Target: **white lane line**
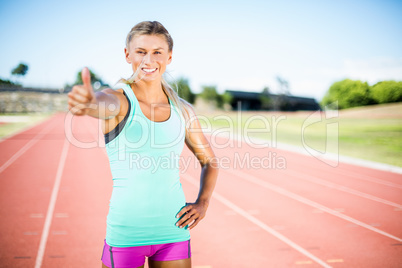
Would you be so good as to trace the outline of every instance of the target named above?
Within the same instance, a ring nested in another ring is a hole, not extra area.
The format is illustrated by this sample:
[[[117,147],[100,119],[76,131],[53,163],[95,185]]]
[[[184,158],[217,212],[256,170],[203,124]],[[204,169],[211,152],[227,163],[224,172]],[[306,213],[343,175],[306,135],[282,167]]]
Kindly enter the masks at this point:
[[[260,210],[256,209],[252,209],[247,211],[250,215],[256,215],[260,214]]]
[[[226,171],[238,177],[246,180],[263,187],[271,190],[295,200],[318,209],[345,220],[375,232],[400,242],[402,242],[402,239],[383,231],[371,226],[371,225],[364,223],[353,218],[345,215],[337,211],[324,206],[320,204],[286,190],[286,189],[279,187],[275,185],[262,180],[256,177],[246,173],[239,170],[232,170],[226,169]]]
[[[323,261],[306,250],[292,241],[275,230],[264,223],[236,205],[215,191],[212,196],[212,197],[216,199],[237,213],[261,228],[272,235],[304,255],[313,260],[319,264],[323,267],[330,268],[330,266],[324,261]],[[196,187],[199,187],[199,183],[191,176],[187,174],[180,175],[190,183]]]
[[[402,189],[402,185],[391,182],[381,179],[376,178],[368,175],[363,175],[350,170],[346,171],[342,170],[339,170],[338,173],[339,176],[346,176],[354,178],[360,180],[362,180],[383,185],[394,188]]]
[[[51,124],[49,125],[48,125],[46,129],[40,132],[33,138],[27,143],[19,150],[9,159],[0,167],[0,173],[1,173],[15,161],[28,150],[37,142],[53,127],[55,127]]]
[[[342,263],[345,261],[342,259],[330,259],[326,261],[329,263]]]
[[[40,268],[42,264],[44,254],[48,237],[54,210],[59,190],[64,167],[66,160],[69,147],[69,142],[65,139],[58,167],[54,184],[52,191],[50,200],[47,212],[43,229],[41,238],[37,255],[35,264],[35,268]]]
[[[323,213],[325,212],[320,209],[315,209],[311,212],[317,214]]]
[[[390,172],[398,174],[402,174],[402,167],[399,167],[377,162],[370,161],[361,159],[355,158],[339,155],[339,160],[337,154],[327,158],[328,159],[337,159],[341,162],[359,167],[363,167],[383,171]],[[402,185],[394,183],[367,175],[362,176],[361,174],[350,170],[346,171],[340,170],[335,173],[341,176],[348,176],[356,179],[363,180],[387,186],[389,187],[402,189]],[[313,157],[305,151],[303,147],[300,147],[278,142],[276,142],[277,146],[274,146],[274,150],[286,151],[293,152],[300,154],[304,156]],[[220,135],[220,138],[225,138],[230,139],[234,141],[239,141],[249,146],[251,145],[244,137],[240,136],[235,133],[231,133],[229,137],[226,135]],[[270,141],[253,137],[253,140],[258,141],[259,144],[265,144]],[[328,157],[332,154],[327,154]],[[224,134],[224,132],[219,134]],[[212,136],[207,134],[205,135]],[[214,132],[215,130],[211,131]]]
[[[345,211],[345,209],[343,208],[334,208],[334,210],[340,213],[344,213]]]
[[[285,228],[287,227],[279,225],[275,225],[273,226],[272,227],[272,228],[278,231],[283,230],[287,229]]]
[[[351,194],[364,198],[381,203],[392,206],[396,208],[401,208],[402,210],[402,205],[381,198],[365,193],[334,183],[326,181],[327,180],[320,179],[314,176],[308,175],[303,175],[303,176],[298,173],[294,171],[286,170],[284,174],[296,177],[296,178],[308,181],[317,184],[321,185]]]
[[[330,153],[327,152],[324,158],[328,160],[333,160],[352,165],[359,167],[363,167],[383,171],[390,172],[398,174],[402,174],[402,167],[396,166],[391,165],[383,163],[366,160],[342,155]],[[272,148],[282,151],[292,152],[313,158],[302,146],[297,146],[285,143],[278,142],[276,141]],[[230,139],[235,141],[239,141],[248,145],[252,145],[243,136],[233,132],[228,134],[228,132],[219,132],[219,138],[225,138]],[[270,139],[264,139],[253,137],[252,138],[253,141],[258,142],[258,144],[265,144],[269,143],[271,145]],[[206,132],[203,134],[210,136],[214,133],[216,133],[217,128],[213,128],[210,132]]]

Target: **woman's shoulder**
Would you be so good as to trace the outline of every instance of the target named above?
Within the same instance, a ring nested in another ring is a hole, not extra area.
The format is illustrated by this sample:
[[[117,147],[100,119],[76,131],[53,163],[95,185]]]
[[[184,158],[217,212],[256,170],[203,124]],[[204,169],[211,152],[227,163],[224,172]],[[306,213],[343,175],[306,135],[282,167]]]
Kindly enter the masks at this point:
[[[127,91],[128,91],[127,86],[121,85],[113,88],[107,88],[102,90],[103,93],[107,94],[111,94],[116,96],[120,101],[124,101],[124,102],[129,99]]]
[[[131,88],[129,84],[127,84],[119,82],[114,86],[110,88],[107,88],[107,90],[111,93],[123,94],[127,93],[127,91],[131,90]]]
[[[116,95],[123,94],[124,92],[124,91],[122,87],[119,87],[115,88],[106,88],[100,91],[106,94],[118,94]]]
[[[124,116],[129,112],[130,108],[130,103],[129,99],[125,93],[125,90],[121,87],[118,87],[114,88],[106,88],[101,91],[102,93],[115,96],[118,99],[120,108],[119,116]]]

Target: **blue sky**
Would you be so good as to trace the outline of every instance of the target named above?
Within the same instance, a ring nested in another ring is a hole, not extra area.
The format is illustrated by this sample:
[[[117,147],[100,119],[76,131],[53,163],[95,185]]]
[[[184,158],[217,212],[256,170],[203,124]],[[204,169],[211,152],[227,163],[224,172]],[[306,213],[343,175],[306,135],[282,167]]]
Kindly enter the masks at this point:
[[[0,78],[10,79],[11,70],[21,62],[29,65],[28,75],[20,81],[26,86],[59,88],[73,82],[78,71],[87,66],[112,86],[122,77],[128,77],[131,73],[130,66],[125,62],[123,53],[126,35],[134,24],[144,20],[158,20],[168,29],[174,40],[173,63],[168,67],[169,77],[175,79],[183,77],[188,78],[193,92],[200,92],[203,85],[215,85],[220,93],[226,89],[254,91],[261,91],[266,85],[274,92],[278,92],[277,75],[285,79],[290,83],[290,92],[294,95],[313,97],[320,100],[333,82],[346,78],[359,79],[373,84],[379,81],[391,79],[402,81],[402,1],[342,1],[288,1],[208,1],[76,1],[20,0],[8,1],[0,0],[0,32],[2,37],[0,53]]]

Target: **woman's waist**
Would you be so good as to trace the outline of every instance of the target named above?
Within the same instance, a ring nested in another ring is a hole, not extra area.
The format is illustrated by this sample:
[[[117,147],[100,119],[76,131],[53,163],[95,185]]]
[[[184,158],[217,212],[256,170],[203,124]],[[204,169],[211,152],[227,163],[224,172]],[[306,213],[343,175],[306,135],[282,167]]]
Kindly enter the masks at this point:
[[[177,221],[176,216],[179,211],[186,205],[185,197],[183,192],[168,194],[153,194],[146,193],[127,195],[116,195],[115,190],[110,201],[108,219],[112,222],[127,225],[145,224],[143,222],[157,222],[173,224]]]
[[[184,193],[179,178],[154,178],[150,179],[144,178],[113,178],[113,189],[111,198],[111,202],[134,205],[145,204],[153,205],[152,204],[162,205],[160,203],[166,202],[167,205],[172,202],[182,202],[184,198]]]

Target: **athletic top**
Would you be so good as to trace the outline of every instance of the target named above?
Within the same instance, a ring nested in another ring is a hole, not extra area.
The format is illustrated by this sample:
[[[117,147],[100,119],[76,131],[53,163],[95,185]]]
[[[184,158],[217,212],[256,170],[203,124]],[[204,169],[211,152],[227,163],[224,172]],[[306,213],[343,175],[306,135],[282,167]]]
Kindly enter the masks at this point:
[[[184,241],[190,239],[190,234],[187,228],[180,228],[175,225],[178,220],[175,215],[186,205],[185,198],[179,176],[179,159],[184,146],[185,130],[185,124],[184,119],[170,99],[170,117],[164,122],[154,122],[148,119],[142,112],[137,98],[129,85],[123,85],[124,95],[128,98],[129,108],[126,116],[112,131],[105,135],[106,148],[113,178],[113,188],[107,219],[106,241],[110,246],[123,247],[160,244]]]

